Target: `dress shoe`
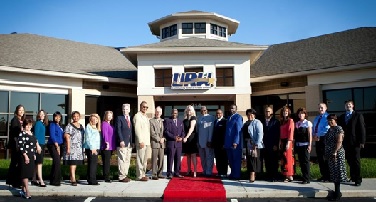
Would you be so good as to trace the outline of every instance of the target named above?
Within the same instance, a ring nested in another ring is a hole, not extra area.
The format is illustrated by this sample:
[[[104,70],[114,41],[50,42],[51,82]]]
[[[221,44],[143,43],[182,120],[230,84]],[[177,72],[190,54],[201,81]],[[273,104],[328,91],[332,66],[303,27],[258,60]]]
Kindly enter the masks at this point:
[[[158,176],[159,179],[165,179],[166,177],[162,175]]]
[[[361,182],[358,182],[353,185],[355,186],[361,186]]]
[[[149,180],[148,179],[147,177],[146,177],[142,177],[142,178],[137,180],[142,181],[144,182]]]
[[[31,181],[31,185],[38,186],[40,185],[39,182],[35,181]]]
[[[330,201],[339,201],[342,196],[342,195],[341,191],[339,194],[333,193],[334,194],[327,199]]]
[[[130,179],[127,177],[126,177],[123,179],[118,181],[121,182],[130,182]]]
[[[94,185],[96,186],[101,185],[97,182],[93,182],[95,183],[88,183],[88,185]]]
[[[113,182],[109,179],[106,179],[105,182],[109,183]]]
[[[152,180],[158,180],[160,179],[156,176],[154,176],[153,175]]]
[[[167,179],[172,179],[172,177],[171,176],[167,176]]]
[[[310,182],[308,181],[302,181],[301,184],[310,184]]]
[[[181,178],[185,177],[184,176],[180,175],[174,175],[174,177]]]

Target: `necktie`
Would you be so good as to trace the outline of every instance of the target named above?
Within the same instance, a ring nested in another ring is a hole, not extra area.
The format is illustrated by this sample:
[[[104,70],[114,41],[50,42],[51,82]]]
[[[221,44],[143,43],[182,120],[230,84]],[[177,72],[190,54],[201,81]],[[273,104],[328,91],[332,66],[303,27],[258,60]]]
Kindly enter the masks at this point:
[[[314,131],[315,135],[317,135],[318,131],[318,127],[320,122],[322,118],[322,116],[320,116],[316,124]]]
[[[349,120],[350,120],[351,116],[351,115],[352,114],[347,113],[345,117],[345,121],[347,125]]]
[[[130,128],[130,121],[128,117],[129,116],[126,116],[126,120],[128,125],[128,128]]]
[[[174,123],[177,127],[177,122],[175,118],[174,121]]]

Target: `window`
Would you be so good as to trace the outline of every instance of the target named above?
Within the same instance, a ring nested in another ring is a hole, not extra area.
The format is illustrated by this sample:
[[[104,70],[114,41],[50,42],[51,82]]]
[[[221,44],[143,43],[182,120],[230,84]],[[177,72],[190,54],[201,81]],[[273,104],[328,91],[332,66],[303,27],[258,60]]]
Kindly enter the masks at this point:
[[[162,39],[164,39],[170,37],[171,37],[177,34],[177,24],[173,24],[175,25],[172,25],[168,27],[163,28],[162,31]]]
[[[168,68],[170,69],[155,69],[155,87],[167,87],[171,86],[172,80],[172,68]]]
[[[215,24],[211,24],[211,34],[219,35],[218,34],[218,26]]]
[[[217,68],[216,71],[216,86],[229,87],[234,86],[233,68]]]
[[[199,72],[203,72],[203,68],[201,67],[191,67],[187,68],[184,68],[184,72],[187,72],[185,73],[189,72],[193,72],[198,73]]]
[[[0,112],[8,112],[8,108],[9,92],[5,91],[0,91]]]
[[[182,23],[182,34],[193,34],[193,23]]]
[[[177,24],[173,24],[175,25],[172,25],[168,28],[170,28],[170,37],[176,35],[177,35]]]
[[[39,109],[39,93],[18,92],[11,92],[11,98],[10,107],[10,111],[14,111],[15,110],[17,105],[22,104],[25,108],[25,113],[28,119],[29,117],[33,119],[33,115],[36,115]]]
[[[219,36],[224,37],[226,37],[226,28],[224,27],[219,27]]]
[[[195,33],[206,33],[206,23],[194,23],[195,27]]]

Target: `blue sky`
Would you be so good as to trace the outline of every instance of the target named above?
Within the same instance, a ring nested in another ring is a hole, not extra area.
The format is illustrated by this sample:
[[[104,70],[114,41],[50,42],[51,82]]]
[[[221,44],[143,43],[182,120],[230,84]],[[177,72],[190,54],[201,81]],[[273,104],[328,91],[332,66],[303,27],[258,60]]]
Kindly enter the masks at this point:
[[[173,13],[192,10],[198,10],[217,13],[240,21],[238,31],[228,39],[230,41],[250,44],[263,45],[278,44],[360,27],[376,27],[376,1],[372,0],[247,0],[224,1],[220,0],[156,0],[152,1],[142,0],[129,1],[124,0],[6,0],[0,0],[0,34],[8,34],[12,32],[23,33],[29,33],[95,44],[118,47],[134,46],[159,42],[157,38],[151,34],[148,23],[157,19]]]

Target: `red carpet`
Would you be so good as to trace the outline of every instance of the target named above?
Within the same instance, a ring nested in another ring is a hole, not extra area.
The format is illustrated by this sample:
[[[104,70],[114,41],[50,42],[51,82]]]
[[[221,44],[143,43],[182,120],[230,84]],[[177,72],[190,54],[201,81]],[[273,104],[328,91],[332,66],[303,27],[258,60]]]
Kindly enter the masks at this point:
[[[209,178],[200,176],[203,170],[202,169],[200,159],[201,158],[197,157],[197,163],[198,177],[194,178],[192,176],[181,178],[172,178],[168,184],[164,192],[163,201],[168,202],[226,202],[226,192],[223,186],[221,179],[216,177],[211,177]],[[186,156],[184,156],[181,163],[181,170],[180,174],[185,175],[187,171],[187,160]],[[214,174],[217,173],[215,166],[214,165],[213,172]],[[193,170],[193,163],[192,166],[192,172]]]

